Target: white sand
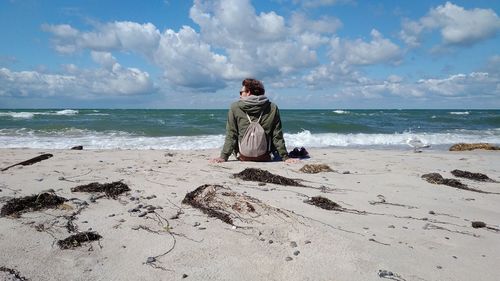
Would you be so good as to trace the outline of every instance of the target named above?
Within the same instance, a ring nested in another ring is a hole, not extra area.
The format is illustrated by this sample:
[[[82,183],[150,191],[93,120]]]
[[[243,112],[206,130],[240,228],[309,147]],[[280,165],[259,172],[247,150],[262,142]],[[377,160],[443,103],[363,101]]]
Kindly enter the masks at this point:
[[[471,227],[471,221],[482,221],[492,228],[500,228],[500,195],[479,193],[429,183],[421,178],[421,174],[437,172],[448,178],[454,178],[449,171],[457,169],[483,173],[500,182],[500,153],[492,151],[453,152],[426,151],[420,154],[407,151],[337,149],[310,149],[311,158],[292,165],[281,162],[255,163],[231,161],[213,165],[207,160],[218,155],[218,151],[210,150],[192,152],[155,150],[137,151],[91,151],[16,149],[0,149],[0,167],[5,167],[44,153],[52,153],[54,157],[29,166],[17,166],[0,173],[0,207],[10,198],[36,194],[51,188],[61,197],[85,200],[90,204],[78,214],[74,223],[80,231],[93,230],[104,237],[98,242],[88,243],[78,248],[61,250],[56,242],[69,236],[64,215],[68,216],[78,209],[77,201],[69,202],[59,209],[25,213],[20,218],[0,217],[0,266],[18,271],[20,276],[33,280],[384,280],[379,275],[379,270],[391,271],[396,276],[386,276],[387,280],[499,280],[500,233],[492,229]],[[260,200],[259,212],[242,214],[240,219],[235,221],[236,228],[181,202],[186,194],[204,184],[217,184]],[[108,183],[120,179],[133,190],[115,200],[104,197],[90,203],[91,194],[71,192],[72,187],[93,182]],[[244,181],[231,176],[248,167],[260,168],[285,177],[301,179],[306,188]],[[350,211],[346,212],[324,210],[303,202],[306,198],[319,195],[331,199]],[[305,174],[298,171],[304,164],[328,164],[336,172]],[[500,192],[500,184],[459,179],[471,187],[490,192]],[[139,204],[163,207],[142,217],[128,211]],[[0,272],[0,279],[12,278],[11,274]],[[157,257],[153,262],[147,263],[149,257]]]

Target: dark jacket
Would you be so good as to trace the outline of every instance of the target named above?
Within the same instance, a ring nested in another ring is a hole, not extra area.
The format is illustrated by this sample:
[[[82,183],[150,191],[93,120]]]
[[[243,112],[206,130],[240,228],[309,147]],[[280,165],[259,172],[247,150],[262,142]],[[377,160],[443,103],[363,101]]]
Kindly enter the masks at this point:
[[[259,123],[265,131],[268,138],[271,142],[271,151],[277,150],[283,160],[288,159],[288,154],[286,148],[282,130],[281,120],[278,107],[273,103],[268,101],[262,105],[258,106],[253,106],[245,104],[242,100],[232,103],[228,115],[226,126],[226,135],[224,145],[220,157],[227,161],[229,157],[233,152],[238,153],[238,144],[243,137],[249,124],[250,124],[245,113],[247,113],[253,121],[257,120],[262,112],[262,117]]]

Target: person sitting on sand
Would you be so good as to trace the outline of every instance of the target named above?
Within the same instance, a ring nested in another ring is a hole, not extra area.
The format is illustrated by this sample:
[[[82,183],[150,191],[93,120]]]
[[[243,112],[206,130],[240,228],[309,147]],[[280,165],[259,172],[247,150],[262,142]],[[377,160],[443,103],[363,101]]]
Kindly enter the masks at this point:
[[[228,114],[226,126],[226,135],[224,145],[219,158],[211,159],[211,162],[226,162],[233,152],[240,161],[255,161],[262,162],[271,160],[271,152],[277,151],[281,159],[287,163],[296,163],[298,159],[289,158],[283,136],[281,120],[278,107],[265,96],[265,90],[261,81],[255,79],[247,78],[242,81],[242,87],[240,91],[240,100],[231,104]],[[258,122],[264,130],[269,145],[266,153],[257,157],[247,157],[241,154],[239,150],[240,144],[250,123],[250,119],[253,122]]]

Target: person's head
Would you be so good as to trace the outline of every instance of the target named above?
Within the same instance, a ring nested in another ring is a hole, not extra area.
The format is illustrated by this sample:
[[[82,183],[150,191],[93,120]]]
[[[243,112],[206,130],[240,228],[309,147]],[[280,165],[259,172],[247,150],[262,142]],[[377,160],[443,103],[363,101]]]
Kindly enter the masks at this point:
[[[240,96],[244,96],[242,97],[253,95],[258,96],[263,95],[265,94],[265,90],[264,86],[261,81],[255,79],[249,78],[242,80],[242,87],[240,91]]]

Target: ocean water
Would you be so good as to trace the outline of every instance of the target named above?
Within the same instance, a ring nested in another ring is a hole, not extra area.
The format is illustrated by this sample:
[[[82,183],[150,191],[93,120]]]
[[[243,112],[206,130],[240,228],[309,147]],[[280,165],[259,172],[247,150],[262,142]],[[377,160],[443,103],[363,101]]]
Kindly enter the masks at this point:
[[[87,149],[165,149],[180,150],[221,148],[224,139],[227,110],[197,110],[81,109],[14,110],[4,109],[0,111],[0,148],[20,148],[67,149],[76,145],[82,145]],[[430,145],[432,149],[447,149],[450,145],[461,142],[485,142],[500,145],[500,110],[281,110],[285,139],[288,149],[303,146],[307,148],[336,147],[411,149],[407,144],[408,139],[419,139],[422,143]]]

